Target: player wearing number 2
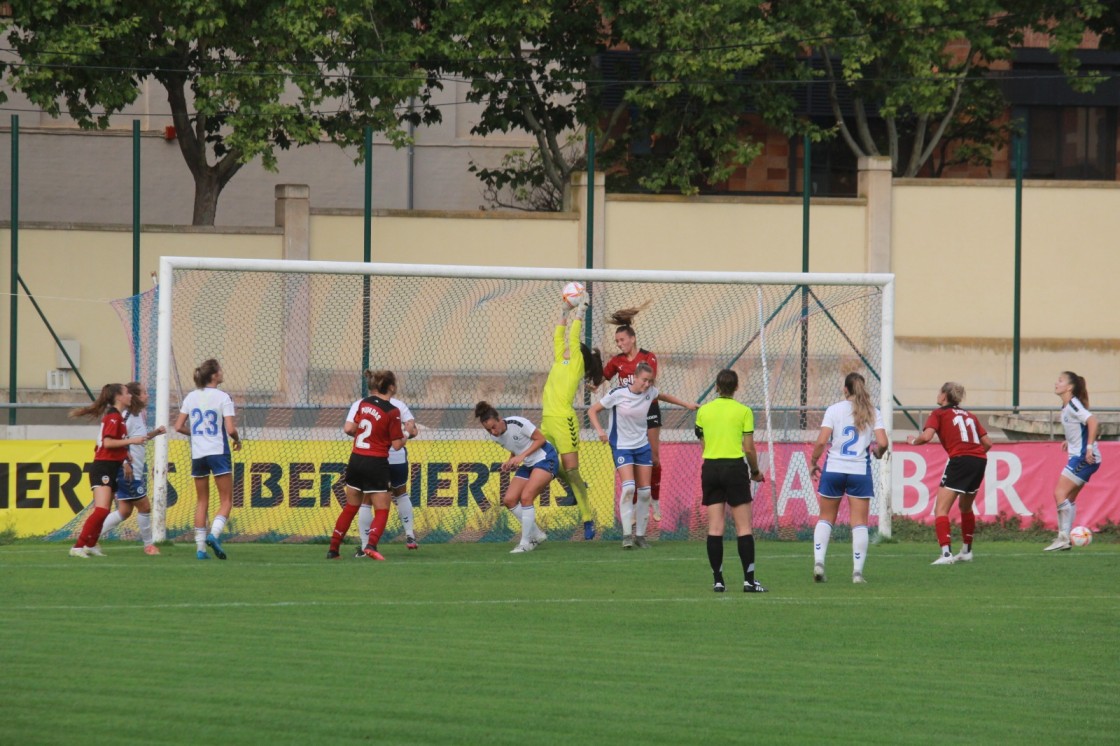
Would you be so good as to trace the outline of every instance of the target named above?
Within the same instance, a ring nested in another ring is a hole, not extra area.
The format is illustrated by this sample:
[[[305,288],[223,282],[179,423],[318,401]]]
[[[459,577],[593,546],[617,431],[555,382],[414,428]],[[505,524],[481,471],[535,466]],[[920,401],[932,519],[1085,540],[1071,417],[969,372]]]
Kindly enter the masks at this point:
[[[842,497],[848,494],[852,541],[853,563],[853,583],[864,583],[863,570],[869,541],[867,525],[870,499],[874,494],[869,456],[880,458],[887,451],[888,443],[880,412],[872,404],[863,376],[857,373],[848,373],[844,382],[845,399],[829,407],[825,412],[820,433],[811,454],[812,478],[819,478],[820,518],[814,530],[814,581],[825,581],[825,561],[827,549]],[[827,446],[828,452],[823,469],[816,463]]]
[[[235,408],[230,396],[217,388],[224,380],[223,371],[217,359],[207,359],[194,370],[193,378],[197,388],[186,394],[173,430],[190,437],[192,469],[197,498],[194,528],[196,555],[199,560],[210,559],[205,548],[209,547],[219,559],[227,559],[220,542],[220,537],[230,515],[232,507],[232,468],[231,445],[233,451],[241,450],[241,442],[235,423]],[[209,479],[212,474],[218,491],[220,507],[207,533],[207,524],[210,492]]]
[[[942,554],[931,564],[943,565],[972,561],[972,545],[976,522],[972,506],[985,473],[987,459],[986,455],[992,444],[985,430],[974,415],[959,407],[966,391],[960,383],[946,382],[940,390],[937,399],[939,407],[931,413],[921,434],[907,439],[913,445],[928,444],[936,434],[947,453],[948,459],[937,494],[935,506],[935,531]],[[963,550],[956,556],[952,555],[949,511],[959,495]]]
[[[371,497],[374,513],[364,555],[375,560],[385,560],[378,550],[378,544],[387,523],[390,506],[391,472],[389,462],[389,450],[402,448],[406,440],[402,428],[400,410],[389,401],[387,378],[382,375],[388,371],[367,371],[365,375],[368,387],[374,393],[353,403],[347,415],[343,428],[345,434],[354,438],[351,455],[344,475],[346,503],[337,521],[330,543],[327,559],[338,559],[340,546],[366,495]]]

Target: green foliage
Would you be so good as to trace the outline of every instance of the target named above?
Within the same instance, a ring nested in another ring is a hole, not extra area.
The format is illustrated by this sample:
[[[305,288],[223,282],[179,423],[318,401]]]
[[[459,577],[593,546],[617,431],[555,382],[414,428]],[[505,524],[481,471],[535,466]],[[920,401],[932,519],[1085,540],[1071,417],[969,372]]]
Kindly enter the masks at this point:
[[[58,743],[81,733],[82,743],[357,743],[510,744],[539,743],[881,743],[943,741],[950,722],[973,743],[1102,742],[1120,729],[1115,674],[1116,546],[1105,545],[1053,555],[1011,543],[982,546],[971,564],[930,568],[935,552],[929,543],[870,548],[863,587],[849,583],[850,546],[836,545],[829,551],[827,584],[812,583],[810,545],[759,541],[756,571],[770,594],[740,593],[741,572],[733,543],[724,544],[728,593],[714,595],[703,542],[662,542],[636,554],[602,542],[549,543],[529,555],[508,555],[509,544],[424,545],[410,553],[399,543],[381,545],[388,561],[324,560],[324,546],[227,543],[228,561],[197,562],[190,541],[148,558],[134,545],[107,543],[104,559],[69,559],[66,545],[0,547],[0,659],[7,682],[3,738],[10,743]],[[967,695],[932,696],[933,681],[949,657],[964,669],[944,677],[967,682]],[[151,702],[117,718],[105,715],[109,690],[122,701]],[[130,628],[113,644],[91,640],[90,630],[123,622]],[[373,687],[376,716],[340,691]],[[530,706],[511,708],[510,683]],[[1063,694],[1061,707],[1047,706],[1056,691]]]
[[[327,135],[340,143],[359,143],[364,125],[387,133],[398,144],[405,138],[396,106],[413,95],[423,96],[429,79],[410,62],[422,49],[415,11],[408,0],[388,0],[372,6],[358,0],[341,0],[329,6],[316,0],[185,0],[173,3],[153,3],[142,0],[72,0],[34,0],[13,4],[14,14],[6,39],[21,60],[7,70],[13,85],[53,117],[66,111],[84,128],[106,128],[112,116],[136,100],[146,79],[154,79],[166,90],[180,149],[196,183],[195,223],[212,223],[219,193],[243,164],[259,157],[265,168],[276,169],[276,149],[318,142]]]
[[[513,150],[504,155],[498,168],[482,168],[472,161],[468,170],[476,174],[484,186],[483,194],[488,204],[493,207],[507,209],[552,212],[563,210],[564,192],[548,176],[542,159],[542,150],[536,148],[529,150]],[[585,159],[581,148],[582,138],[570,136],[564,146],[561,155],[562,168],[569,172],[576,170]]]

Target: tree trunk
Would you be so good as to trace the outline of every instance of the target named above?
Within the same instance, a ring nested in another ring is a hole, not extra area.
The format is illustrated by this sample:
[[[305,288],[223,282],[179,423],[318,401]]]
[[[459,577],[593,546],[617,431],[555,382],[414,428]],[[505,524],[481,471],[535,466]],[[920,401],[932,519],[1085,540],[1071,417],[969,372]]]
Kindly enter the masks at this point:
[[[218,199],[223,185],[219,184],[217,176],[211,168],[205,168],[202,172],[194,174],[195,187],[192,220],[192,225],[199,226],[213,226],[215,222]]]

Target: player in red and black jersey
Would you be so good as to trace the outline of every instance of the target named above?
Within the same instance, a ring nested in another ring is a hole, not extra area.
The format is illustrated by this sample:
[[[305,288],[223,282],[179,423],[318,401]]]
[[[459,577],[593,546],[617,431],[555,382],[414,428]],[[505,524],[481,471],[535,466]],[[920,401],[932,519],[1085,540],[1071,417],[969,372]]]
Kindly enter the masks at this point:
[[[608,389],[618,386],[628,386],[634,381],[636,368],[641,363],[646,363],[653,371],[655,381],[658,371],[658,361],[655,354],[637,346],[636,335],[632,323],[637,314],[646,307],[648,303],[639,307],[617,310],[607,321],[618,326],[615,332],[615,341],[620,351],[605,364],[603,370],[604,378],[608,383],[617,375],[618,383],[610,385]],[[661,468],[659,446],[660,441],[661,413],[658,402],[654,399],[647,414],[647,429],[653,464],[651,479],[651,504],[654,521],[661,521],[660,498]]]
[[[959,407],[966,391],[960,383],[946,382],[940,390],[937,399],[939,407],[931,413],[921,434],[907,439],[913,445],[928,444],[936,434],[949,457],[937,494],[935,508],[935,529],[942,555],[931,564],[946,565],[960,561],[967,562],[972,560],[972,545],[975,528],[975,515],[972,509],[976,494],[983,481],[987,460],[986,454],[993,444],[983,426],[973,414]],[[949,512],[958,495],[960,499],[961,527],[963,547],[959,555],[954,556],[951,551],[951,533]]]
[[[340,545],[361,505],[364,495],[371,495],[375,516],[369,532],[369,542],[364,554],[372,559],[385,560],[376,548],[387,522],[391,499],[389,494],[391,480],[388,460],[389,450],[402,447],[405,442],[399,410],[387,399],[375,393],[352,404],[343,427],[344,433],[354,438],[352,451],[344,478],[347,503],[337,521],[327,555],[327,559],[338,559]],[[370,390],[378,391],[375,373],[367,370],[365,376]]]
[[[142,444],[162,433],[159,429],[140,436],[128,437],[124,416],[131,403],[132,395],[124,384],[106,384],[95,401],[86,407],[70,411],[70,417],[100,417],[101,421],[95,447],[94,461],[89,470],[94,507],[84,524],[75,544],[70,550],[70,556],[79,557],[102,556],[103,552],[96,547],[105,519],[109,514],[122,465],[128,458],[129,446]]]

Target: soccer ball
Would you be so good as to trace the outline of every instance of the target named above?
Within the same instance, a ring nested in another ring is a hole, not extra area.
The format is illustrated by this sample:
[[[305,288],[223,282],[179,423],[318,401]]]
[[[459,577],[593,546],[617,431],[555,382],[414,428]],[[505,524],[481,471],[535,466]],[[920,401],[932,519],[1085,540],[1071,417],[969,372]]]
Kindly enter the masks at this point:
[[[1079,547],[1083,547],[1089,545],[1092,541],[1092,533],[1090,529],[1084,526],[1077,526],[1072,529],[1070,533],[1070,540],[1073,545]]]
[[[573,281],[565,285],[562,291],[562,298],[567,305],[574,308],[582,301],[585,293],[585,287],[582,283]]]

